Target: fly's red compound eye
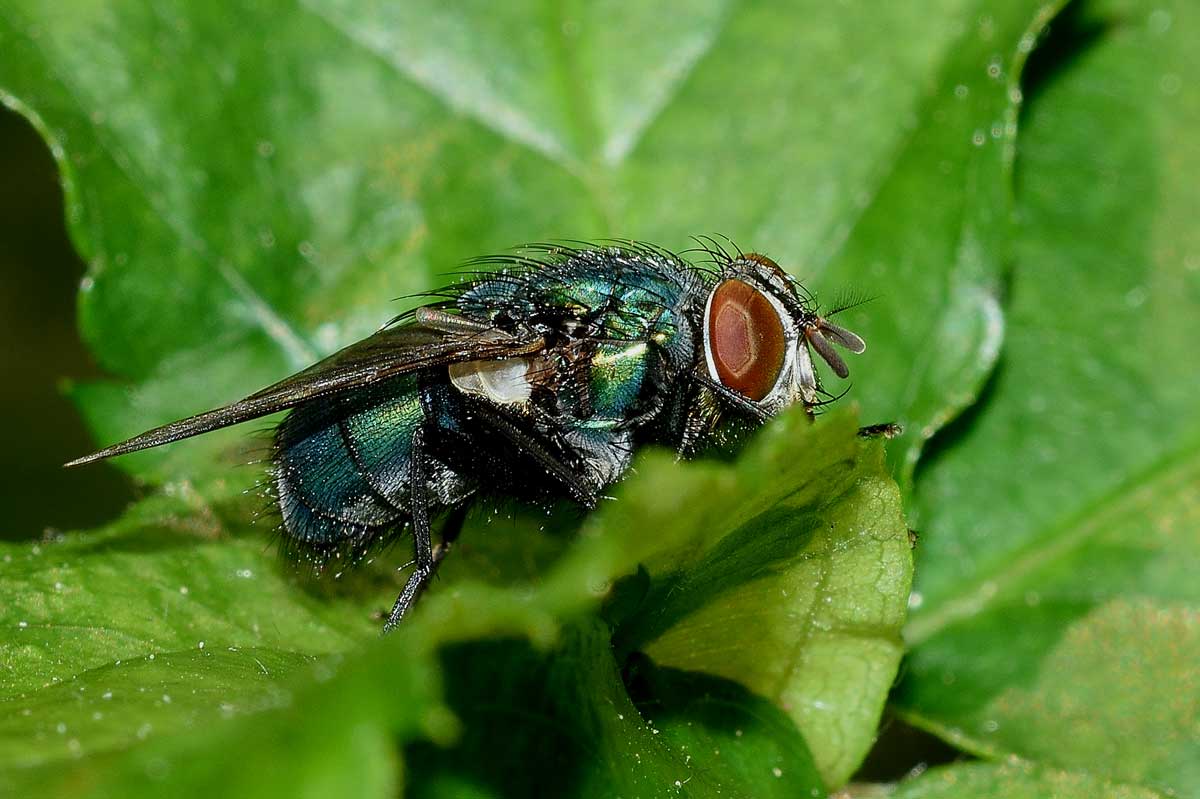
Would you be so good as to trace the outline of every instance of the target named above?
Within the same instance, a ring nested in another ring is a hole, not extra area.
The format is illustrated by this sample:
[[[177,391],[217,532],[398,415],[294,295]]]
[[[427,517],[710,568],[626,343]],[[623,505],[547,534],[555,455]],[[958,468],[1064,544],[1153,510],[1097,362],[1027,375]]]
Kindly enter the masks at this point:
[[[729,279],[719,283],[710,298],[707,319],[707,346],[711,366],[722,384],[756,402],[766,397],[775,386],[785,362],[787,342],[783,323],[774,305],[766,295],[746,282],[736,279]]]

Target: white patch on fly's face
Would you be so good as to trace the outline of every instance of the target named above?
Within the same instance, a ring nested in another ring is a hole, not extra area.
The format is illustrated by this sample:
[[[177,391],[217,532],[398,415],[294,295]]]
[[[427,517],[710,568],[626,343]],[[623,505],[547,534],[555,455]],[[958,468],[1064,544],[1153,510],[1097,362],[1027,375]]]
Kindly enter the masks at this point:
[[[795,342],[793,354],[796,364],[793,382],[796,390],[806,403],[812,403],[816,401],[817,380],[810,352],[806,343],[801,336]]]
[[[500,405],[524,403],[530,399],[532,387],[530,379],[531,363],[529,358],[517,358],[468,361],[449,365],[448,370],[452,384],[463,393],[482,396]]]

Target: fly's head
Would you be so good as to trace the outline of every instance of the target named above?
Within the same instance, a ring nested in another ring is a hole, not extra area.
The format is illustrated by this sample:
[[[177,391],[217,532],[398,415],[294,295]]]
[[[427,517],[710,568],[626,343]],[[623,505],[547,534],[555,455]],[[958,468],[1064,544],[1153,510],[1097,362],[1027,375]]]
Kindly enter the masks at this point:
[[[856,354],[865,351],[863,338],[821,316],[809,295],[771,259],[753,252],[735,257],[722,265],[720,277],[709,293],[705,307],[703,341],[708,378],[756,405],[765,417],[774,414],[799,401],[810,407],[819,404],[820,382],[814,369],[813,354],[821,358],[840,379],[848,377],[849,369],[834,345]]]

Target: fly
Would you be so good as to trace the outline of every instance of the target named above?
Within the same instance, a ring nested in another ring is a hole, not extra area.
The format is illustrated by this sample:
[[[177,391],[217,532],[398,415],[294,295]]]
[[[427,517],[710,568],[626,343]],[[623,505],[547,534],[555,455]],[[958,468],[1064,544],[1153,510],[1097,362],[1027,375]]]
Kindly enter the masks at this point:
[[[393,629],[415,603],[449,550],[456,531],[446,531],[435,547],[430,522],[440,512],[463,507],[477,493],[540,497],[565,494],[588,509],[627,470],[635,447],[647,442],[670,446],[684,458],[720,440],[733,426],[757,426],[796,402],[812,411],[829,400],[814,367],[814,353],[841,379],[849,372],[839,350],[862,354],[864,340],[820,314],[810,293],[766,255],[727,250],[708,238],[694,260],[645,243],[528,246],[511,254],[474,259],[473,265],[495,267],[435,296],[438,300],[397,317],[374,334],[257,393],[229,405],[165,425],[66,464],[75,466],[164,444],[289,409],[275,433],[270,478],[282,518],[282,535],[321,566],[337,555],[354,560],[412,527],[416,563],[383,626]]]

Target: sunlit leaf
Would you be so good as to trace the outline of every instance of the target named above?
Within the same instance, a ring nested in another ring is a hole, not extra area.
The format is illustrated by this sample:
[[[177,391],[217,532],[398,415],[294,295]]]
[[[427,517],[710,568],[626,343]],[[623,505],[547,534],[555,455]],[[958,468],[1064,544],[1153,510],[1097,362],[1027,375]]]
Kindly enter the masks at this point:
[[[907,636],[916,647],[897,699],[909,718],[971,751],[997,756],[1010,752],[1065,768],[1184,795],[1200,792],[1200,581],[1200,405],[1200,362],[1193,353],[1200,336],[1200,232],[1191,221],[1200,196],[1194,176],[1200,168],[1200,149],[1192,132],[1200,122],[1200,62],[1195,46],[1200,20],[1195,4],[1081,3],[1059,26],[1025,127],[1019,179],[1023,230],[1013,279],[1009,346],[985,402],[918,478],[918,526],[923,532],[916,609]]]

